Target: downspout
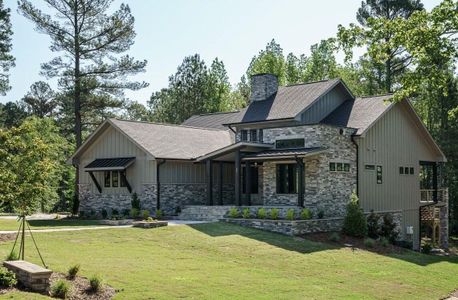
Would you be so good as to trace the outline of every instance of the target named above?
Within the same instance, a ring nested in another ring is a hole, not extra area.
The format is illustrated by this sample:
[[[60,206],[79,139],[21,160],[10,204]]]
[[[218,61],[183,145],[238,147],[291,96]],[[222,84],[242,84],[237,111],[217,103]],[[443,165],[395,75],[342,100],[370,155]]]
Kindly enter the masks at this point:
[[[162,161],[158,162],[156,170],[156,180],[157,192],[157,200],[156,209],[159,210],[160,208],[160,166],[164,164],[165,164],[166,160],[164,158]]]
[[[359,198],[359,147],[355,140],[355,136],[353,133],[351,136],[351,140],[355,146],[356,150],[356,194]]]

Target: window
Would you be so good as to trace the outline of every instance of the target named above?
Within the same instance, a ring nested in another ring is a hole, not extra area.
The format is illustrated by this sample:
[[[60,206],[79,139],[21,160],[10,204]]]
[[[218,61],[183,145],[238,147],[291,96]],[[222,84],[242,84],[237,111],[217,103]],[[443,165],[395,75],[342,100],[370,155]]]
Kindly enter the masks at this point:
[[[259,177],[258,172],[258,168],[253,166],[251,166],[251,193],[253,194],[257,194],[258,192],[258,183]],[[242,170],[242,193],[246,193],[246,170],[245,165]]]
[[[410,175],[414,175],[415,174],[414,169],[413,167],[410,167]]]
[[[377,166],[377,172],[376,176],[377,184],[382,184],[383,180],[382,179],[382,166]]]
[[[404,167],[400,167],[399,170],[399,174],[403,175],[404,173]]]
[[[105,171],[104,174],[104,187],[110,187],[111,175],[110,177],[111,173],[110,171]]]
[[[250,129],[250,141],[257,141],[257,131],[256,129],[252,129],[251,131]]]
[[[409,168],[408,167],[404,167],[404,174],[408,175],[409,173]]]
[[[247,141],[248,139],[248,134],[247,130],[241,130],[241,141]]]
[[[330,171],[333,172],[350,172],[350,165],[349,163],[345,163],[331,162],[330,165]]]
[[[346,163],[342,164],[344,165],[344,172],[350,172],[350,164]]]
[[[375,171],[375,165],[365,165],[365,170],[370,171]]]
[[[118,181],[119,175],[118,171],[113,171],[112,174],[112,187],[118,187]]]
[[[125,187],[127,186],[126,177],[126,171],[121,171],[120,174],[120,185],[121,187]]]
[[[330,164],[330,170],[331,172],[335,172],[336,170],[336,163],[332,162]]]
[[[263,142],[263,129],[259,129],[258,136],[258,140],[259,142]]]
[[[276,140],[276,148],[279,149],[284,149],[299,148],[303,148],[305,144],[305,143],[304,139],[286,139],[282,140]]]
[[[291,194],[296,193],[297,189],[297,181],[296,168],[296,164],[278,164],[276,167],[276,190],[277,194]]]
[[[399,174],[402,175],[413,175],[415,174],[415,170],[414,167],[401,167],[403,166],[399,167]]]

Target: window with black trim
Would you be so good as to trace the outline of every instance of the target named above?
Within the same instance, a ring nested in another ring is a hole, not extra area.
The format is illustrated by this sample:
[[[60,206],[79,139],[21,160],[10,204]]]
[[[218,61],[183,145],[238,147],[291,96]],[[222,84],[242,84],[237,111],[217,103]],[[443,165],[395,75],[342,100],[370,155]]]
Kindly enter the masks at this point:
[[[258,167],[252,166],[250,172],[251,170],[251,193],[253,194],[257,194],[258,192],[258,182],[259,180]],[[242,193],[246,194],[246,168],[247,167],[243,166],[242,173]]]
[[[377,170],[376,176],[377,184],[382,184],[383,182],[383,175],[382,168],[383,170],[382,166],[377,166],[376,172]]]
[[[258,141],[262,143],[263,141],[263,129],[259,129],[258,134]]]
[[[248,134],[247,130],[241,130],[241,141],[247,141],[248,139]]]
[[[371,165],[367,164],[365,166],[365,170],[370,171],[375,171],[375,165]]]
[[[276,190],[277,194],[292,194],[297,193],[297,179],[296,164],[276,164]]]
[[[283,139],[281,140],[276,140],[276,148],[279,149],[286,149],[303,148],[305,145],[305,140],[303,139]]]
[[[118,187],[119,183],[119,175],[118,171],[113,171],[112,174],[112,187]]]
[[[414,167],[405,167],[401,166],[400,168],[399,166],[399,174],[402,175],[415,175],[415,171]]]
[[[104,187],[110,187],[111,185],[111,172],[109,171],[105,171],[104,174]]]
[[[414,167],[410,167],[410,175],[414,175],[415,174],[414,169]]]
[[[255,129],[251,129],[250,132],[250,141],[254,141],[254,142],[258,140],[257,134],[257,130]]]
[[[350,164],[348,163],[334,162],[330,162],[329,167],[330,171],[333,172],[350,172]]]
[[[121,187],[125,187],[127,186],[126,177],[126,171],[121,171],[120,174],[120,185]]]

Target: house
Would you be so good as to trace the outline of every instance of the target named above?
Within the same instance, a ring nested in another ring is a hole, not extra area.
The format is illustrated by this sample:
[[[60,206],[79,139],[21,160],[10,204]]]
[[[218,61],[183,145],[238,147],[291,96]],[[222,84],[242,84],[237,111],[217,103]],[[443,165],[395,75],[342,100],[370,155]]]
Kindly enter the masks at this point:
[[[448,235],[448,216],[447,190],[441,186],[440,169],[446,158],[424,126],[408,100],[395,103],[390,101],[391,95],[362,98],[354,97],[343,81],[336,79],[279,87],[277,77],[271,74],[260,74],[252,77],[252,88],[249,106],[237,112],[219,113],[193,116],[180,125],[160,124],[109,119],[99,126],[69,160],[78,167],[80,179],[79,192],[82,211],[121,210],[131,208],[132,193],[137,193],[145,210],[160,209],[168,215],[184,214],[187,208],[192,207],[203,215],[214,213],[227,213],[227,205],[290,208],[308,207],[315,216],[320,213],[329,218],[342,218],[352,192],[356,191],[365,212],[391,213],[398,223],[402,238],[411,241],[417,249],[421,234],[429,233],[441,245],[446,246]]]

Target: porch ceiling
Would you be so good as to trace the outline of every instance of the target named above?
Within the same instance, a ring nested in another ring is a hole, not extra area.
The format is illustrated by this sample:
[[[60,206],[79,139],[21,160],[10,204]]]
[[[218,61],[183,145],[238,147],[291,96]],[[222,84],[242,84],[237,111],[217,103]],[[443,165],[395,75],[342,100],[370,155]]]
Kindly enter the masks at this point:
[[[304,157],[318,154],[323,152],[327,150],[327,148],[319,147],[314,147],[312,148],[307,148],[285,149],[276,149],[266,150],[251,154],[247,154],[243,156],[242,160],[246,161],[253,160],[264,160],[287,159],[293,159],[297,157]]]
[[[272,144],[268,144],[245,142],[238,142],[217,150],[206,155],[200,157],[196,159],[196,162],[201,162],[210,159],[216,161],[235,161],[237,151],[247,152],[250,153],[254,153],[262,151],[267,149],[271,149],[273,146]]]

